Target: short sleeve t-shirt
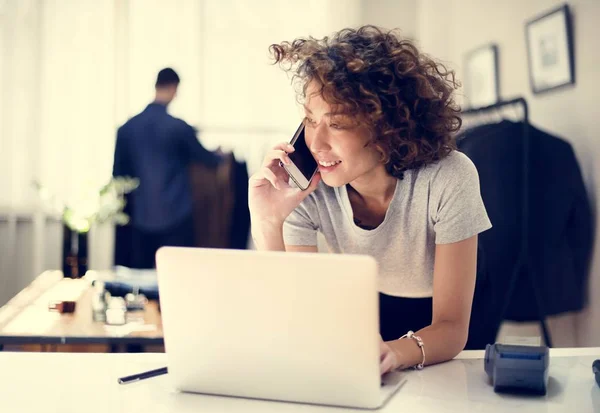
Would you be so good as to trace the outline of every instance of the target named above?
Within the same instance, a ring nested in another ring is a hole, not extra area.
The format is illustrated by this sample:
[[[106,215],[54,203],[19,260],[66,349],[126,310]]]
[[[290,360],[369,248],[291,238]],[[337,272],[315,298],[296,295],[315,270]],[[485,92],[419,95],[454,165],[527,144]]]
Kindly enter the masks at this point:
[[[478,172],[469,157],[457,151],[453,151],[444,159],[419,169],[406,171],[403,179],[397,181],[396,188],[383,222],[376,229],[366,230],[355,225],[346,186],[335,188],[329,187],[323,183],[298,206],[286,220],[284,227],[284,241],[286,245],[317,246],[317,231],[322,233],[331,252],[349,254],[364,254],[373,256],[379,263],[379,289],[382,293],[398,297],[419,298],[432,296],[435,249],[436,244],[446,244],[465,240],[492,227],[481,198]]]

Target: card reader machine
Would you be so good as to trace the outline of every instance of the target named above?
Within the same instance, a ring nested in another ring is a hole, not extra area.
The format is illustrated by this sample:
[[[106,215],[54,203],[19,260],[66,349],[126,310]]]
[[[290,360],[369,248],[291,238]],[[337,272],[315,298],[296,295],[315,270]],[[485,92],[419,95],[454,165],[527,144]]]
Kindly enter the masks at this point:
[[[546,395],[548,380],[549,354],[548,347],[540,346],[505,345],[496,343],[492,345],[488,344],[486,348],[484,364],[485,370],[496,392],[525,392]]]

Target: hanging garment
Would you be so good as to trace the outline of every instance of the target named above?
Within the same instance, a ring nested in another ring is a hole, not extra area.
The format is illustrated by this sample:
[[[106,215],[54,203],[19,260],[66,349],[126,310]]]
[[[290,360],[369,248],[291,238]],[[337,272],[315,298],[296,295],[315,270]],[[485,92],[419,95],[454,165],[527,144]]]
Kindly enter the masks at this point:
[[[505,319],[517,321],[530,321],[538,319],[535,296],[527,276],[532,273],[535,278],[546,316],[572,311],[579,311],[585,306],[587,281],[593,241],[593,221],[589,200],[584,185],[580,169],[571,145],[562,139],[529,125],[530,147],[529,176],[529,214],[523,217],[521,193],[522,175],[522,140],[523,122],[503,121],[497,124],[484,125],[471,129],[458,137],[458,148],[472,160],[479,171],[482,197],[494,228],[480,235],[481,250],[485,260],[485,276],[489,279],[485,294],[494,294],[479,302],[490,302],[501,306],[521,250],[521,223],[523,218],[528,222],[529,236],[528,242],[530,266],[523,268],[513,293]]]

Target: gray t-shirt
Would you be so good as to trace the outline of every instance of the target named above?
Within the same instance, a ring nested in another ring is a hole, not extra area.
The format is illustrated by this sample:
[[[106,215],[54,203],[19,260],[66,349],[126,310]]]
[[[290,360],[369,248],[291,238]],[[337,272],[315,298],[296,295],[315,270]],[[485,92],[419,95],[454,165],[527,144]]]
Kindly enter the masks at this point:
[[[321,182],[317,190],[310,195],[290,214],[284,225],[284,240],[286,245],[317,246],[317,231],[322,233],[331,252],[338,253],[372,255],[379,263],[379,290],[383,293],[394,296],[415,298],[432,296],[435,245],[457,242],[471,237],[491,227],[480,193],[479,178],[476,168],[467,156],[455,150],[444,159],[420,169],[406,171],[403,180],[398,180],[394,194],[383,222],[374,230],[366,230],[355,225],[346,187],[332,188]]]

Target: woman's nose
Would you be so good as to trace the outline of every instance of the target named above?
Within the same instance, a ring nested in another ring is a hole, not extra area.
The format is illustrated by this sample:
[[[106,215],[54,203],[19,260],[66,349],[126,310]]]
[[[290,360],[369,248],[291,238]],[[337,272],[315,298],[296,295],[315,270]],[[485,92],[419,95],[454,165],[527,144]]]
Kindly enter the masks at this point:
[[[311,133],[307,134],[307,139],[309,142],[309,146],[310,150],[314,153],[323,152],[329,150],[330,146],[328,142],[328,138],[327,133],[324,128],[320,125],[312,130]]]

